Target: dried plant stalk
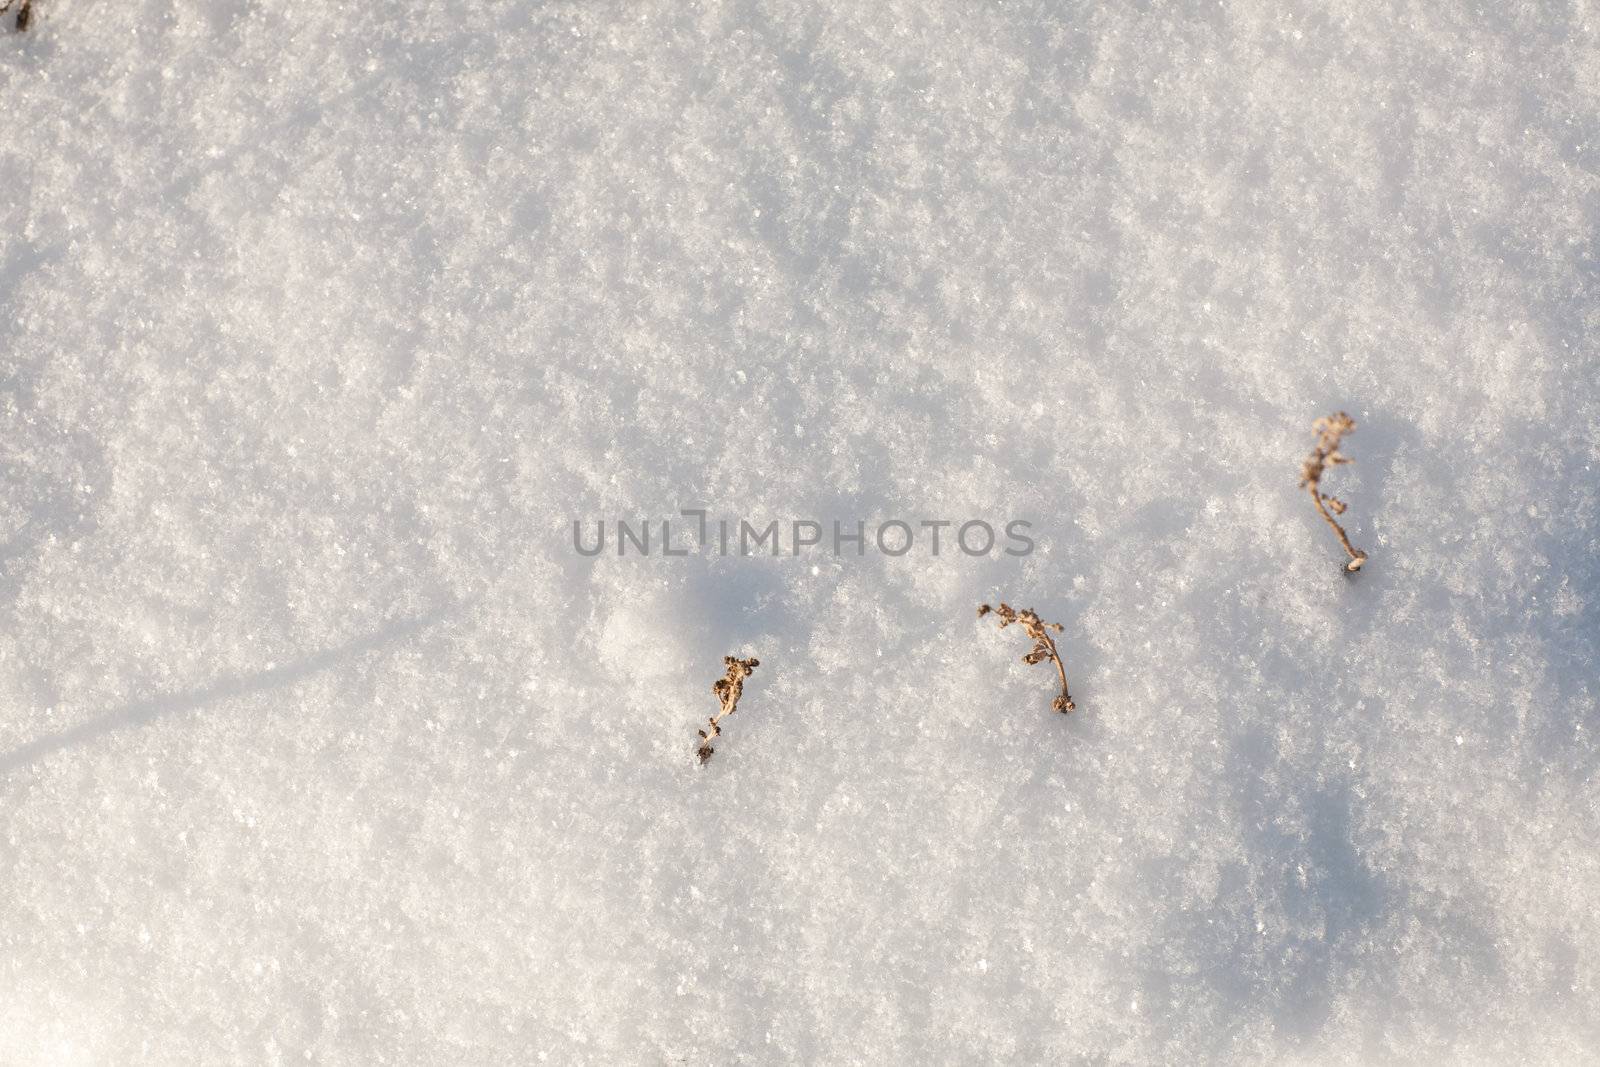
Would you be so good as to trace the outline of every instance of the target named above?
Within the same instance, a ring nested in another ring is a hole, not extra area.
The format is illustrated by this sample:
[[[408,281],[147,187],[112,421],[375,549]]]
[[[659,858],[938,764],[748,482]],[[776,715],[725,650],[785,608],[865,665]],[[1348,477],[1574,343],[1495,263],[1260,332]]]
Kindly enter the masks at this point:
[[[1313,429],[1319,438],[1311,455],[1303,461],[1301,487],[1307,489],[1319,514],[1333,530],[1350,559],[1345,568],[1347,573],[1358,572],[1368,558],[1365,552],[1353,547],[1345,531],[1332,515],[1343,515],[1347,507],[1344,502],[1320,491],[1320,479],[1327,468],[1354,462],[1339,451],[1342,438],[1353,431],[1356,425],[1349,415],[1341,411],[1314,421]]]
[[[976,613],[981,618],[992,612],[997,615],[999,628],[1003,629],[1014,623],[1022,625],[1027,633],[1035,642],[1030,652],[1022,657],[1023,662],[1032,666],[1047,659],[1054,664],[1060,677],[1061,693],[1052,700],[1052,709],[1065,714],[1075,709],[1075,705],[1070,695],[1064,666],[1056,646],[1049,633],[1051,629],[1061,633],[1063,628],[1061,624],[1043,622],[1031,608],[1019,612],[1002,602],[996,609],[987,604],[980,605]]]
[[[709,719],[709,730],[698,730],[702,742],[697,753],[702,764],[709,760],[714,751],[711,742],[721,734],[719,722],[735,712],[742,693],[743,682],[760,663],[756,658],[740,659],[733,656],[725,656],[726,676],[713,684],[712,691],[718,698],[721,706],[719,712]]]

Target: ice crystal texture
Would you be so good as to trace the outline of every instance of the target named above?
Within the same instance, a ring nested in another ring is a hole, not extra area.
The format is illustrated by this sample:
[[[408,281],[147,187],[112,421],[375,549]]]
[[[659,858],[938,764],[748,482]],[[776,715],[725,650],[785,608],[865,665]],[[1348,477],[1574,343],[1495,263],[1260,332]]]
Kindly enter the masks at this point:
[[[1600,1047],[1600,259],[1600,12],[1583,0],[1520,3],[609,0],[271,4],[247,0],[36,0],[30,29],[0,39],[0,1061],[10,1064],[1593,1062]],[[571,520],[673,518],[685,507],[750,519],[1033,521],[1033,554],[578,556]],[[1313,418],[1343,409],[1360,425],[1330,483],[1369,562],[1357,577],[1297,484]],[[1055,621],[1077,711],[1049,713],[1050,681],[972,609],[1003,596]],[[726,654],[761,658],[712,762],[693,755]]]

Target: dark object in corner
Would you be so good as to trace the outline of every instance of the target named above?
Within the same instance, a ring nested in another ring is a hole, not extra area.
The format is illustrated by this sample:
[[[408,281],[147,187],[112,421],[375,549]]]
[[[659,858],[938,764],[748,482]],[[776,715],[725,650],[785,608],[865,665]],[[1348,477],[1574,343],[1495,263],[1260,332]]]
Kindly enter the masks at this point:
[[[31,24],[32,8],[32,0],[22,0],[15,19],[14,27],[17,32],[25,32]],[[0,6],[0,14],[5,14],[17,0],[7,0],[4,4]]]

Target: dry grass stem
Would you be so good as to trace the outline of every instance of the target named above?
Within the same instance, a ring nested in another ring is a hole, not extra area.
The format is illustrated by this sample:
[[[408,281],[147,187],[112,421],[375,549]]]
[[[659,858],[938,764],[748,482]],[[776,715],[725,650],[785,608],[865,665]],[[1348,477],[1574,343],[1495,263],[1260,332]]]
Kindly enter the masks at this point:
[[[1313,427],[1318,436],[1316,447],[1310,456],[1303,461],[1301,487],[1307,489],[1319,514],[1333,530],[1350,559],[1345,568],[1347,574],[1359,571],[1368,558],[1365,552],[1353,547],[1344,529],[1333,516],[1343,514],[1348,506],[1342,501],[1320,491],[1320,479],[1327,468],[1354,462],[1339,451],[1343,437],[1354,431],[1356,424],[1344,411],[1333,415],[1315,420]]]
[[[1023,662],[1032,665],[1048,659],[1054,664],[1060,677],[1061,693],[1052,700],[1052,709],[1065,714],[1075,709],[1075,705],[1070,695],[1064,666],[1054,641],[1050,635],[1049,630],[1062,631],[1061,624],[1043,622],[1031,608],[1018,612],[1003,602],[996,609],[985,603],[978,608],[977,615],[981,618],[992,612],[999,618],[999,628],[1003,629],[1014,623],[1022,625],[1027,635],[1034,640],[1034,645],[1030,652],[1022,657]]]
[[[718,698],[721,706],[719,712],[709,719],[709,729],[697,731],[702,741],[697,753],[702,764],[710,758],[714,751],[711,742],[721,734],[719,722],[735,712],[742,693],[743,682],[760,663],[756,658],[740,659],[733,656],[725,656],[726,676],[713,684],[712,691]]]

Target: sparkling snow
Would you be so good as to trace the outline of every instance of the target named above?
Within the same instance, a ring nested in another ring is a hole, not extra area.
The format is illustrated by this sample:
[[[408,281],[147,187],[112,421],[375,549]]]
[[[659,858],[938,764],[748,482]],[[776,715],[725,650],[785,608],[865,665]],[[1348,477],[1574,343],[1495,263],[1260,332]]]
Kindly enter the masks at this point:
[[[1589,0],[1413,3],[794,0],[263,4],[258,0],[35,0],[33,28],[0,39],[0,1061],[7,1064],[1594,1062],[1600,1048],[1600,15]],[[1033,521],[1033,555],[578,556],[571,521],[675,519],[685,507],[735,519]],[[1360,423],[1330,483],[1370,564],[1354,579],[1296,481],[1314,418],[1344,408]],[[1020,664],[1026,640],[973,614],[999,597],[1058,621],[1077,713],[1050,713],[1052,669]],[[761,658],[707,765],[692,755],[727,653]]]

